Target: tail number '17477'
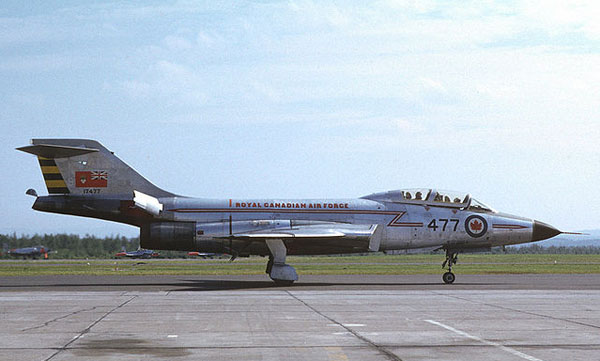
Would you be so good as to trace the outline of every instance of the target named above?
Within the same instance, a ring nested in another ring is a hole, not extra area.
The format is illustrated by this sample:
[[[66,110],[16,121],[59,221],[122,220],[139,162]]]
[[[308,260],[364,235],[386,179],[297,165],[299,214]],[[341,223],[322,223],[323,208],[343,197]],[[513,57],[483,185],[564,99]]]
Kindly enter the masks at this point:
[[[441,231],[446,231],[447,228],[452,230],[453,232],[457,231],[457,227],[459,223],[459,219],[432,219],[430,223],[426,226],[434,231],[437,231],[439,227],[440,229],[441,227]],[[447,227],[449,222],[451,227]],[[439,221],[439,226],[438,224]]]

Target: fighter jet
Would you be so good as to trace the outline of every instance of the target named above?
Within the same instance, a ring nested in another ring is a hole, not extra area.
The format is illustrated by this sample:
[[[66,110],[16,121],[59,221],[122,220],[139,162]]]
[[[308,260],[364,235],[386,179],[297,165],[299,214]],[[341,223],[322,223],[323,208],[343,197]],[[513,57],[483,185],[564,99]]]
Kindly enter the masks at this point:
[[[97,141],[85,139],[33,139],[29,145],[17,149],[37,156],[49,195],[40,197],[32,188],[26,193],[36,197],[33,210],[96,218],[129,224],[140,228],[140,244],[142,248],[229,254],[233,257],[255,255],[268,256],[266,272],[277,284],[290,284],[298,279],[295,269],[286,263],[286,255],[346,254],[436,247],[445,252],[443,282],[450,284],[456,279],[452,269],[459,253],[485,251],[492,247],[540,241],[564,233],[549,225],[532,219],[499,212],[468,194],[428,188],[396,190],[372,194],[353,199],[221,199],[193,198],[174,194],[157,187],[123,162]]]
[[[194,251],[192,251],[187,253],[187,255],[193,257],[198,257],[204,259],[211,259],[217,257],[221,256],[220,255],[216,253],[210,253]]]
[[[152,250],[142,249],[141,248],[135,251],[131,251],[127,252],[127,251],[123,249],[122,251],[115,254],[115,257],[120,258],[118,257],[137,258],[141,258],[146,259],[160,257],[159,253],[156,252]]]
[[[51,251],[51,250],[42,246],[37,246],[33,247],[27,247],[7,250],[7,255],[17,258],[21,257],[24,259],[30,258],[35,259],[39,258],[48,259],[48,255]]]

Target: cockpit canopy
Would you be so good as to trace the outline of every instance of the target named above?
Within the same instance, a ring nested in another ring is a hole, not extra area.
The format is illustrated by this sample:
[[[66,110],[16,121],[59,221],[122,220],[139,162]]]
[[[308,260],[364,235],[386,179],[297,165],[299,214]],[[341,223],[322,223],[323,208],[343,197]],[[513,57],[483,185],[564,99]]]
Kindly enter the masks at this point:
[[[398,190],[376,193],[362,197],[364,199],[368,199],[378,201],[397,203],[416,204],[453,208],[467,209],[472,211],[485,212],[496,212],[492,208],[474,199],[467,193],[462,192],[440,190],[425,188],[416,188],[410,189]]]

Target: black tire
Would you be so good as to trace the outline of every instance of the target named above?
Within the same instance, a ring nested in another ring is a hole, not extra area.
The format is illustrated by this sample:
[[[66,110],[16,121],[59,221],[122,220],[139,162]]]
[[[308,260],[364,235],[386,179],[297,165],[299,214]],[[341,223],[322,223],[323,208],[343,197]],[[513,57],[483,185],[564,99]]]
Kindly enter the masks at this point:
[[[444,282],[444,283],[448,284],[452,284],[455,280],[455,275],[451,272],[447,272],[443,274],[442,278]]]

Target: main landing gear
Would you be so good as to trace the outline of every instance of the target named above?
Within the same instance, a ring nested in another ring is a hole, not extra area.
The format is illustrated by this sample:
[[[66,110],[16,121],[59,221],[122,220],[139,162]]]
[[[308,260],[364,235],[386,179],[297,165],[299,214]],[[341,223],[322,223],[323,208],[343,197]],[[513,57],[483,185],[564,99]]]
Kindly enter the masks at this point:
[[[458,253],[453,252],[449,250],[446,250],[446,260],[442,263],[442,268],[445,268],[447,264],[448,266],[448,271],[443,274],[442,278],[445,284],[452,284],[455,280],[455,276],[451,269],[452,269],[452,265],[457,263],[457,259]]]
[[[288,286],[298,279],[297,273],[293,267],[285,264],[285,262],[287,251],[285,245],[281,239],[270,239],[265,241],[270,252],[269,260],[265,271],[275,283],[277,286]]]

